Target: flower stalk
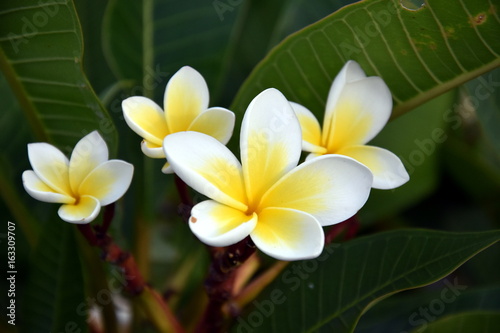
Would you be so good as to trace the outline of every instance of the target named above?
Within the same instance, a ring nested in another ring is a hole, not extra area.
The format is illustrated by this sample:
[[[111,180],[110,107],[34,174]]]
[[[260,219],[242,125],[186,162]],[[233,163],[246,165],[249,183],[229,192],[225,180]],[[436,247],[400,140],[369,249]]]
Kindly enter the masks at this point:
[[[132,254],[122,249],[116,244],[111,236],[106,233],[114,216],[114,205],[111,205],[104,213],[102,225],[91,228],[89,224],[85,224],[77,225],[78,229],[89,245],[100,248],[101,250],[101,258],[105,261],[118,267],[122,271],[125,282],[125,289],[130,295],[135,296],[135,300],[143,307],[149,318],[160,332],[173,332],[180,333],[185,332],[168,305],[158,293],[148,285],[140,271]]]
[[[199,333],[208,332],[216,332],[221,331],[224,325],[224,316],[223,305],[231,298],[235,277],[236,269],[242,265],[257,249],[249,237],[233,245],[226,248],[212,248],[212,262],[209,268],[209,272],[208,277],[205,282],[205,289],[209,298],[209,302],[195,332]]]

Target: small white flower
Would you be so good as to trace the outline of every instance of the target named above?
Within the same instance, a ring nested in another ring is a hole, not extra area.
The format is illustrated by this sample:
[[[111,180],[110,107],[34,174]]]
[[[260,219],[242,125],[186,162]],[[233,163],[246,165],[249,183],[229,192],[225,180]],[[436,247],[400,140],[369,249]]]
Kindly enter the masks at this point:
[[[163,139],[170,134],[183,131],[195,131],[207,134],[226,144],[232,136],[235,119],[234,113],[226,109],[219,107],[208,108],[209,102],[209,93],[207,85],[201,74],[189,66],[185,66],[172,76],[167,85],[164,96],[164,110],[150,99],[140,96],[136,96],[125,99],[122,103],[124,117],[130,128],[144,139],[141,144],[142,151],[146,156],[154,158],[166,158],[162,147]],[[173,173],[168,161],[161,170],[165,173]]]
[[[311,112],[303,106],[296,103],[290,102],[300,122],[302,129],[302,149],[311,153],[308,158],[329,154],[337,154],[351,157],[368,167],[374,176],[373,188],[382,189],[391,189],[401,186],[409,180],[409,176],[400,159],[394,153],[382,148],[365,145],[379,133],[386,124],[391,114],[392,108],[392,99],[390,91],[383,80],[379,77],[367,77],[356,61],[348,61],[332,83],[328,96],[322,131],[319,122]]]
[[[131,183],[133,172],[133,166],[121,160],[108,160],[108,147],[98,132],[94,131],[83,138],[78,142],[73,151],[70,160],[57,148],[47,143],[34,143],[28,144],[28,152],[29,160],[33,170],[24,171],[22,177],[25,190],[35,199],[46,202],[63,204],[58,211],[59,216],[66,222],[80,224],[88,223],[95,219],[99,213],[101,206],[105,206],[116,201],[123,196]]]

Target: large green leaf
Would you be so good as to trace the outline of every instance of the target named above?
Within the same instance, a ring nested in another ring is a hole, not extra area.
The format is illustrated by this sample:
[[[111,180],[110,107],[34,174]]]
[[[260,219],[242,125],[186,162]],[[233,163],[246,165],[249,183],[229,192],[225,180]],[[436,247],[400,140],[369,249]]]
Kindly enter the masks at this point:
[[[429,324],[421,328],[413,330],[414,333],[449,333],[464,332],[487,333],[497,333],[500,326],[500,312],[484,312],[477,311],[473,312],[469,312],[450,316]]]
[[[500,231],[476,233],[456,233],[420,230],[398,230],[360,238],[342,245],[336,244],[330,245],[318,259],[294,263],[285,270],[267,290],[253,302],[253,308],[248,310],[245,316],[238,318],[233,331],[237,332],[248,328],[266,332],[352,332],[360,316],[379,301],[399,291],[423,286],[444,277],[474,255],[500,240]],[[459,281],[451,280],[450,288],[462,289]]]
[[[358,333],[383,332],[401,332],[410,331],[416,327],[421,327],[426,323],[439,320],[449,316],[465,312],[476,311],[500,311],[500,286],[485,288],[475,288],[466,277],[458,275],[458,281],[467,286],[466,290],[461,290],[454,294],[450,294],[448,283],[455,278],[448,277],[427,287],[400,293],[380,302],[363,315],[354,332]],[[479,261],[475,257],[474,262]]]
[[[32,262],[28,288],[23,304],[23,321],[22,332],[62,332],[75,331],[87,332],[86,315],[81,309],[88,309],[89,304],[85,302],[82,271],[74,233],[75,229],[74,225],[66,223],[54,218],[54,220],[47,222],[37,247],[33,252]]]
[[[394,116],[399,115],[450,89],[500,65],[500,40],[497,33],[500,29],[500,21],[497,12],[498,8],[489,1],[464,0],[451,6],[446,0],[428,0],[419,10],[409,10],[403,7],[400,1],[367,0],[350,5],[292,35],[274,48],[252,73],[239,92],[233,104],[233,110],[243,112],[251,99],[265,88],[274,87],[280,90],[291,100],[301,103],[318,115],[323,113],[328,91],[334,77],[347,60],[352,59],[359,62],[368,75],[381,76],[389,86],[395,102]]]
[[[450,110],[456,94],[451,92],[442,95],[416,108],[414,112],[408,113],[390,122],[370,143],[371,145],[385,148],[399,156],[410,176],[410,181],[398,188],[391,190],[372,190],[368,201],[360,212],[361,223],[370,223],[390,216],[394,216],[399,212],[425,197],[435,189],[439,179],[438,168],[438,160],[440,149],[447,136],[446,132],[448,124],[445,120]]]
[[[0,215],[11,221],[16,221],[19,227],[19,232],[23,233],[31,245],[35,244],[40,225],[34,218],[34,212],[38,212],[36,205],[31,205],[29,209],[23,205],[24,201],[29,198],[22,186],[21,175],[24,170],[28,169],[29,164],[26,152],[26,145],[34,140],[28,125],[24,120],[19,106],[9,87],[5,78],[0,72],[0,99],[3,104],[0,116],[1,131],[0,132],[0,196],[8,211],[4,213],[0,207]]]
[[[87,80],[82,68],[83,43],[80,27],[72,1],[46,1],[28,0],[18,1],[11,0],[0,2],[0,67],[16,95],[37,139],[43,141],[48,141],[63,149],[67,150],[86,134],[97,129],[105,138],[113,153],[116,148],[116,132],[109,116],[98,100]]]
[[[104,45],[108,61],[119,78],[133,80],[136,95],[140,94],[143,87],[145,96],[155,97],[160,101],[168,79],[184,65],[190,65],[199,71],[205,78],[212,93],[224,70],[224,59],[228,54],[235,21],[243,5],[240,3],[227,5],[221,8],[217,1],[211,2],[200,0],[186,2],[170,0],[121,1],[111,0],[106,12],[103,30]]]

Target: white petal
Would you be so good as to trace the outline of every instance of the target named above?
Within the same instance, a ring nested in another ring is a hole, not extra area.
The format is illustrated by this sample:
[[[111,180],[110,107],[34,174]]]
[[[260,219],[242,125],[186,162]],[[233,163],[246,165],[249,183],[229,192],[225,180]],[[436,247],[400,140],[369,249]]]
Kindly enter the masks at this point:
[[[247,215],[241,211],[208,199],[194,206],[191,212],[191,216],[189,221],[189,225],[193,233],[204,243],[213,246],[226,246],[234,244],[242,240],[249,235],[255,227],[257,220],[257,214]]]
[[[193,123],[189,126],[188,131],[194,131],[203,133],[212,136],[222,143],[226,145],[233,133],[235,121],[235,117],[234,113],[226,109],[217,107],[207,109],[197,116]]]
[[[336,105],[337,105],[338,99],[346,83],[347,83],[362,79],[366,77],[365,73],[357,62],[350,60],[343,67],[337,75],[332,84],[330,88],[327,100],[323,124],[323,137],[322,142],[327,142],[327,138],[331,135],[331,124],[334,110]]]
[[[166,158],[163,148],[161,145],[157,145],[150,142],[144,139],[141,143],[141,149],[144,154],[149,157],[154,158]]]
[[[382,148],[370,146],[352,146],[340,150],[339,153],[353,158],[367,166],[374,175],[373,188],[382,189],[392,189],[401,186],[409,180],[409,175],[399,157],[387,150]]]
[[[303,106],[297,103],[291,102],[290,103],[299,121],[301,127],[302,135],[302,150],[309,152],[325,153],[327,149],[321,146],[321,130],[320,125],[318,121],[312,112]]]
[[[271,88],[264,91],[252,100],[245,113],[241,129],[240,146],[243,171],[246,189],[250,203],[255,202],[262,196],[266,190],[287,172],[297,165],[300,157],[302,139],[300,125],[288,101],[280,91]]]
[[[62,220],[71,223],[80,224],[84,224],[89,223],[95,219],[99,214],[101,205],[99,204],[99,200],[90,196],[82,196],[76,204],[66,204],[61,206],[58,211],[58,214]]]
[[[161,145],[164,137],[170,133],[167,124],[163,110],[155,102],[145,97],[139,96],[136,96],[125,99],[122,103],[122,107],[125,120],[129,127],[136,133],[144,139],[156,145]]]
[[[28,154],[30,163],[35,173],[42,181],[56,192],[70,196],[72,196],[69,180],[69,162],[66,156],[62,152],[52,145],[45,143],[32,143],[28,145]]]
[[[168,174],[173,174],[174,172],[174,171],[171,165],[169,164],[171,163],[166,162],[163,166],[161,170],[163,172],[161,173]]]
[[[107,161],[109,157],[108,154],[108,148],[105,142],[97,131],[93,131],[80,140],[76,145],[72,153],[69,163],[69,177],[71,188],[73,193],[77,193],[78,188],[85,177],[99,165]]]
[[[28,171],[24,171],[22,175],[23,185],[28,194],[34,198],[41,201],[45,202],[54,203],[74,203],[75,199],[65,194],[58,193],[48,186],[37,176],[35,172],[31,170],[26,170]]]
[[[331,132],[326,147],[330,153],[334,153],[339,149],[352,145],[361,145],[367,142],[380,132],[387,122],[391,114],[392,106],[392,98],[389,89],[381,78],[377,77],[369,77],[364,79],[346,84],[340,96],[333,112],[331,127]]]
[[[319,153],[311,153],[307,155],[305,161],[308,161],[314,158],[324,155],[325,154]]]
[[[266,193],[261,202],[260,207],[281,207],[299,210],[311,214],[324,226],[341,222],[354,215],[365,203],[368,198],[373,180],[373,176],[367,167],[349,157],[337,155],[324,155],[304,162],[285,176]]]
[[[208,108],[209,100],[209,93],[207,85],[202,75],[194,69],[188,66],[184,66],[179,71],[174,74],[167,84],[164,96],[164,107],[166,119],[171,133],[182,131],[186,131],[197,116],[202,112]]]
[[[221,203],[243,211],[247,209],[245,192],[243,182],[241,167],[240,163],[228,148],[214,138],[205,134],[197,132],[180,132],[169,135],[165,138],[163,148],[164,146],[166,156],[174,171],[183,181],[198,192],[207,196],[212,199]]]
[[[133,165],[120,160],[110,160],[100,165],[91,172],[82,182],[78,190],[79,195],[89,195],[99,200],[102,207],[116,201],[123,196],[129,187],[133,176]]]
[[[324,235],[323,230],[319,222],[311,215],[304,212],[285,208],[266,208],[259,213],[257,225],[250,235],[257,248],[270,256],[280,260],[296,260],[309,259],[317,257],[321,254],[324,246]]]

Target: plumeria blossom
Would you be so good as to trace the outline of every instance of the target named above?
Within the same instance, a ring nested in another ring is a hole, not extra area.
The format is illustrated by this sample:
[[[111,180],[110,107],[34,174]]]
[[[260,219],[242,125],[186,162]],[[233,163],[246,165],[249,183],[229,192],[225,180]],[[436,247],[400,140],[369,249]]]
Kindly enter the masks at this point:
[[[400,159],[394,153],[382,148],[365,145],[379,133],[386,124],[391,114],[392,106],[392,98],[389,89],[380,77],[367,77],[356,61],[348,61],[336,77],[332,84],[328,95],[322,130],[318,121],[310,110],[296,103],[290,102],[300,122],[302,129],[302,149],[310,153],[307,159],[327,154],[338,154],[352,157],[369,168],[374,176],[373,188],[382,189],[392,189],[400,186],[409,180],[409,176]]]
[[[162,147],[163,139],[170,134],[183,131],[196,131],[212,136],[224,144],[228,142],[233,133],[235,118],[234,113],[224,108],[218,107],[208,108],[209,102],[209,92],[206,82],[200,73],[188,66],[184,66],[172,76],[166,87],[163,104],[164,110],[154,102],[146,97],[136,96],[125,99],[122,103],[124,117],[130,128],[144,139],[141,144],[141,149],[146,156],[154,158],[166,158]],[[165,173],[172,173],[172,169],[167,161],[161,170]]]
[[[100,212],[100,208],[116,201],[123,196],[131,183],[133,172],[133,166],[121,160],[108,160],[108,147],[98,132],[94,131],[87,135],[78,142],[73,151],[69,160],[59,149],[47,143],[34,143],[28,144],[28,157],[33,170],[25,170],[22,176],[24,188],[35,199],[46,202],[63,204],[58,211],[60,218],[68,223],[83,224],[88,223],[95,219]]]
[[[254,98],[246,110],[242,124],[240,142],[241,164],[228,148],[213,138],[202,133],[190,132],[175,133],[166,137],[163,145],[166,155],[176,174],[190,186],[210,199],[197,204],[192,209],[189,225],[194,234],[203,242],[212,246],[227,246],[238,242],[249,236],[260,250],[275,258],[283,260],[297,260],[317,257],[324,247],[324,235],[322,227],[341,222],[355,214],[367,200],[372,182],[372,174],[364,165],[348,157],[331,155],[319,157],[298,165],[301,152],[301,131],[299,123],[289,103],[277,89],[267,89]]]

